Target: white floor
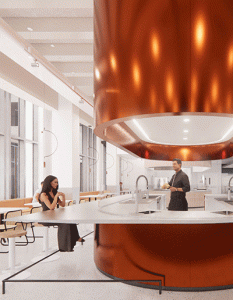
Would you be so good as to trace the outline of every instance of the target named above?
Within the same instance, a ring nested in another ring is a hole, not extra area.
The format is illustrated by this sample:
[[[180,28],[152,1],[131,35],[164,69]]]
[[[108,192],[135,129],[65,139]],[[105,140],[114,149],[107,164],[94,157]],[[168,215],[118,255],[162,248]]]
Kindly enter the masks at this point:
[[[6,295],[0,294],[0,299],[34,299],[64,299],[101,300],[109,299],[111,300],[132,299],[139,300],[155,299],[165,300],[188,299],[201,300],[233,300],[233,290],[228,290],[209,292],[173,292],[163,291],[161,296],[157,290],[145,289],[120,283],[6,283]],[[79,243],[75,248],[74,252],[66,253],[59,252],[60,259],[52,262],[42,263],[30,268],[31,276],[27,279],[109,279],[96,269],[93,259],[93,233],[86,241],[83,246]],[[42,239],[37,239],[36,242],[25,247],[16,247],[16,254],[17,262],[20,261],[29,264],[32,258],[39,255],[42,249]],[[57,248],[56,228],[50,229],[50,244],[53,248]],[[8,254],[1,254],[0,265],[1,271],[8,267]],[[84,235],[92,229],[93,225],[79,225],[80,236]],[[6,247],[1,246],[0,251],[5,251]],[[41,228],[37,228],[37,234],[40,234]]]

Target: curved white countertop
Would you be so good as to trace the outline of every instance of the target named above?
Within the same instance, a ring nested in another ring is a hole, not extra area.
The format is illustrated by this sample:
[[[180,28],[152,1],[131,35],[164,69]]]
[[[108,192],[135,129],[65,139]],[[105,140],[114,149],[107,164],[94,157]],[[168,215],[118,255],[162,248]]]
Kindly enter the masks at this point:
[[[177,211],[157,210],[156,213],[150,214],[134,214],[134,204],[124,204],[116,203],[121,200],[131,199],[132,195],[128,194],[129,195],[118,196],[98,201],[84,203],[57,209],[50,211],[41,212],[8,219],[9,220],[24,222],[55,223],[87,223],[110,224],[198,224],[233,223],[233,215],[223,215],[208,211]],[[139,211],[145,206],[145,210],[152,209],[146,203],[141,205]],[[104,206],[102,205],[115,203],[114,205],[108,205],[100,209],[99,205]]]

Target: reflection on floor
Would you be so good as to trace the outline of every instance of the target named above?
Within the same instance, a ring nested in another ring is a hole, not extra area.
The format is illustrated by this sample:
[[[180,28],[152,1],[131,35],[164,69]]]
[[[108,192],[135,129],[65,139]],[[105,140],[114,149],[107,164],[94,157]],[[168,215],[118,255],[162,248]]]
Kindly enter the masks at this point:
[[[163,300],[179,300],[183,299],[188,300],[229,300],[233,299],[233,290],[228,290],[209,292],[173,292],[163,291],[161,296],[157,290],[145,289],[120,283],[6,283],[6,295],[0,295],[0,299],[8,300],[25,299],[53,299],[57,299],[108,300],[119,300],[124,299],[131,300],[154,300],[158,299]],[[80,243],[75,247],[74,252],[66,253],[59,253],[60,258],[58,260],[37,265],[30,269],[31,275],[28,279],[109,279],[97,270],[94,264],[93,257],[93,233],[86,241],[82,247]],[[32,258],[39,255],[43,246],[42,239],[37,239],[36,242],[25,247],[16,247],[16,258],[18,262],[30,263]],[[57,229],[52,228],[49,233],[50,239],[50,244],[53,248],[57,248]],[[0,267],[1,271],[8,267],[8,254],[1,254]],[[93,229],[93,225],[83,225],[78,226],[81,237]],[[36,228],[37,235],[41,235],[41,228]],[[7,250],[1,246],[0,251]]]

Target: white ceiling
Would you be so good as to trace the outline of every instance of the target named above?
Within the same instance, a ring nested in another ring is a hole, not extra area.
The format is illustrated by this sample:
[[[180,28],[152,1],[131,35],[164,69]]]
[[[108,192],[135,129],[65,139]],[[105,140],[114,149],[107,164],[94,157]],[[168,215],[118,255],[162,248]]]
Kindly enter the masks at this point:
[[[10,1],[0,0],[0,17],[14,29],[19,34],[26,40],[42,55],[58,69],[62,73],[66,76],[69,81],[85,94],[88,100],[93,104],[93,11],[93,0],[49,0],[32,0],[34,1],[18,0]],[[32,27],[33,31],[27,29]]]
[[[190,116],[185,115],[181,116],[172,116],[135,119],[137,124],[132,120],[125,122],[139,137],[141,139],[145,141],[169,145],[202,145],[223,142],[230,139],[233,135],[233,118],[228,117],[206,116]],[[189,122],[185,122],[184,119],[189,119]],[[184,132],[184,130],[188,130],[188,132]]]

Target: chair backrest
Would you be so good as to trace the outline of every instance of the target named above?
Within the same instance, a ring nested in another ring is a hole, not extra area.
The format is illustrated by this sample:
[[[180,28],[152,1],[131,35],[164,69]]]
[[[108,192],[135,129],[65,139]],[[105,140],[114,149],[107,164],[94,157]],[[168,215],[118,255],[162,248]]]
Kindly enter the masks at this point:
[[[42,206],[40,207],[33,207],[30,212],[31,213],[35,213],[43,211],[42,210]]]
[[[14,218],[15,217],[22,216],[22,210],[17,210],[15,211],[10,211],[6,213],[5,218],[6,219]],[[5,226],[10,225],[15,225],[16,223],[15,221],[5,221]],[[17,223],[17,228],[18,226],[21,229],[22,226],[21,223]]]

